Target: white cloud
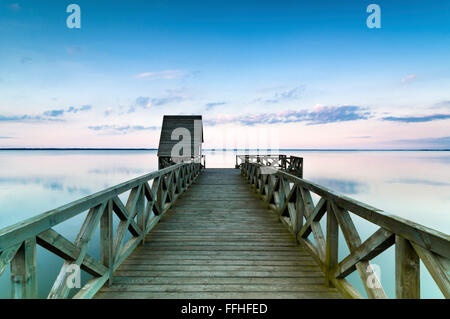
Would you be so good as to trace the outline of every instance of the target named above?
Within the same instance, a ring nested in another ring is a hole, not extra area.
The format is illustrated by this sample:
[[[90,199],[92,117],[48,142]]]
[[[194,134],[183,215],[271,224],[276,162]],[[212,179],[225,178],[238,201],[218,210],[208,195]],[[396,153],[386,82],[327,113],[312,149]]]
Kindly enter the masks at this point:
[[[329,106],[317,105],[311,110],[304,109],[302,110],[291,110],[281,111],[274,113],[261,113],[241,115],[229,115],[223,114],[214,119],[205,119],[204,123],[211,126],[232,123],[238,123],[242,125],[249,126],[260,124],[292,123],[299,122],[304,122],[308,124],[323,124],[350,121],[363,120],[370,118],[372,115],[370,111],[364,107],[347,105],[339,106]]]
[[[153,72],[146,72],[136,75],[137,78],[147,78],[152,80],[163,79],[174,79],[179,78],[185,75],[186,74],[184,71],[180,70],[163,70],[165,71]]]
[[[133,132],[147,130],[156,130],[160,129],[160,127],[154,126],[132,125],[126,124],[128,125],[111,125],[107,124],[109,125],[104,125],[88,126],[89,129],[94,131],[103,132],[105,133],[103,134],[127,134]]]

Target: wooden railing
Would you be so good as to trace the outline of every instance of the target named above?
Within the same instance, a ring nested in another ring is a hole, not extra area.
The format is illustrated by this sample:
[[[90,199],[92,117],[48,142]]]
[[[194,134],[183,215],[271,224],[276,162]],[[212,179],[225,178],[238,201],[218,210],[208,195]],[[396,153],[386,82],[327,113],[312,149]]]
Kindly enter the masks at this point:
[[[128,255],[144,240],[145,236],[157,223],[161,217],[172,205],[178,197],[189,187],[199,174],[201,167],[199,163],[190,162],[177,164],[161,170],[150,173],[99,192],[11,226],[0,230],[0,276],[10,264],[12,298],[37,298],[36,249],[37,244],[65,260],[63,265],[49,293],[47,298],[67,298],[71,289],[70,278],[76,266],[94,276],[75,294],[74,298],[91,298],[108,280],[112,281],[112,274]],[[53,227],[85,211],[89,211],[74,243],[55,231]],[[100,261],[87,254],[87,248],[98,226],[100,230]],[[113,212],[120,218],[115,232],[113,232]],[[131,191],[125,204],[119,199],[119,195]],[[124,243],[127,231],[131,232],[131,238]]]
[[[241,173],[273,210],[278,214],[279,218],[289,229],[296,238],[316,260],[325,274],[326,285],[334,286],[346,296],[353,298],[361,298],[361,294],[344,279],[353,272],[357,270],[368,298],[388,298],[369,261],[377,256],[395,243],[396,298],[420,298],[420,259],[426,267],[445,298],[450,298],[450,236],[440,232],[392,215],[313,183],[282,171],[265,167],[245,160],[241,166]],[[363,242],[351,218],[352,213],[380,227],[376,232]],[[347,256],[338,260],[338,237],[340,228],[350,252]],[[326,229],[325,234],[319,222],[326,214]],[[312,192],[320,198],[315,206],[312,197]],[[308,238],[310,234],[314,239],[314,243]]]
[[[199,155],[195,157],[168,157],[162,156],[158,157],[158,165],[159,169],[161,169],[180,163],[193,161],[200,164],[202,168],[206,168],[206,156],[204,155]]]
[[[241,168],[243,163],[254,163],[263,165],[263,170],[265,166],[266,167],[270,167],[282,170],[296,176],[303,178],[303,158],[294,156],[280,155],[236,155],[236,161],[235,168]]]

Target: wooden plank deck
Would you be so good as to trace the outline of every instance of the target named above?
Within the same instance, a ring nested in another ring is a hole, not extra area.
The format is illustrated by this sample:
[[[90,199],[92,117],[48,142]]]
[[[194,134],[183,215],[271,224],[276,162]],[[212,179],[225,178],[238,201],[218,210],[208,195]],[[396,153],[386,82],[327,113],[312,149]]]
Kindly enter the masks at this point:
[[[109,288],[106,284],[97,294],[95,298],[274,298],[343,298],[336,289],[326,287],[324,275],[312,257],[300,246],[296,244],[293,237],[277,218],[251,190],[250,186],[245,184],[238,169],[205,169],[188,191],[178,199],[172,209],[165,214],[158,225],[147,235],[145,244],[139,246],[122,264],[113,275],[113,283]]]

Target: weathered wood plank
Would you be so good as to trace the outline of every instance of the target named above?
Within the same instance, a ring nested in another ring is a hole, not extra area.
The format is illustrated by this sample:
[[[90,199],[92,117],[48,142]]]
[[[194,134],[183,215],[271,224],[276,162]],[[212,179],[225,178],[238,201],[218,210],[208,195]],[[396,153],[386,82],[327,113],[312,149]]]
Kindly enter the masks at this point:
[[[102,287],[108,280],[110,274],[106,274],[102,276],[101,277],[93,278],[86,283],[74,296],[73,299],[90,299],[94,297],[95,295]]]
[[[333,280],[334,276],[333,269],[337,266],[338,262],[338,230],[338,222],[329,202],[327,202],[327,224],[326,229],[327,233],[326,240],[326,258],[325,262],[326,276],[326,285],[333,287]]]
[[[327,209],[327,202],[325,199],[321,198],[318,203],[314,208],[312,214],[307,217],[307,220],[298,234],[304,238],[307,238],[311,232],[312,230],[312,224],[315,222],[319,222],[325,213]]]
[[[219,264],[193,265],[181,264],[169,265],[165,264],[161,265],[155,264],[139,263],[133,262],[135,263],[122,263],[118,269],[118,270],[123,271],[133,270],[139,271],[143,270],[154,271],[203,271],[207,272],[212,271],[269,271],[274,269],[274,265],[262,265],[252,264],[248,265]],[[285,272],[290,271],[296,271],[299,269],[306,271],[320,271],[320,268],[314,263],[312,264],[302,264],[300,268],[299,265],[277,265],[276,267],[277,271]]]
[[[221,245],[213,246],[191,246],[185,245],[187,246],[177,246],[173,247],[169,246],[154,246],[148,248],[158,251],[175,251],[179,252],[184,251],[212,251],[210,252],[219,251],[228,251],[232,252],[245,251],[256,251],[254,252],[266,251],[270,252],[277,251],[296,252],[296,248],[294,247],[264,246],[225,246]]]
[[[398,236],[395,237],[395,260],[396,282],[396,297],[399,299],[420,299],[420,261],[419,257],[409,241]]]
[[[363,299],[362,295],[346,280],[344,279],[332,278],[332,285],[338,289],[340,293],[342,293],[345,298],[352,299]]]
[[[387,297],[381,284],[373,269],[368,261],[359,261],[355,266],[360,276],[361,280],[369,298],[378,299],[386,299]],[[330,202],[337,220],[339,224],[350,251],[352,254],[361,244],[361,240],[349,213],[345,210],[340,208],[334,202]]]
[[[53,285],[48,297],[50,299],[66,298],[71,288],[68,284],[68,279],[76,269],[77,266],[81,266],[87,252],[88,245],[100,221],[101,216],[106,208],[106,204],[104,203],[91,209],[88,214],[74,243],[76,247],[80,248],[80,252],[75,260],[65,261],[56,280]]]
[[[254,271],[250,270],[246,271],[211,271],[207,272],[203,271],[169,271],[131,270],[117,270],[115,273],[116,276],[143,276],[168,277],[203,277],[207,278],[212,277],[271,277],[275,278],[290,277],[317,277],[324,278],[323,273],[319,269],[316,271],[312,271],[308,270],[304,271],[300,270],[292,271],[276,271],[276,273],[273,271]]]
[[[1,276],[8,266],[18,250],[22,244],[20,243],[5,250],[0,253],[0,276]]]
[[[316,244],[316,248],[320,259],[323,263],[326,257],[325,254],[326,245],[325,240],[321,226],[319,222],[314,220],[315,218],[316,207],[314,206],[312,198],[310,192],[304,188],[300,188],[301,193],[305,209],[305,216],[307,220],[311,219],[309,224],[314,237]],[[321,207],[323,207],[325,202],[321,201],[317,204],[318,208],[317,211],[322,211]],[[306,239],[305,233],[301,236]]]
[[[112,284],[112,277],[114,261],[113,242],[113,217],[112,213],[113,207],[113,201],[109,199],[107,206],[102,215],[100,221],[100,259],[103,265],[108,268],[108,285]]]
[[[269,285],[247,284],[225,284],[221,285],[215,284],[195,284],[191,285],[185,284],[180,284],[170,285],[168,284],[152,285],[118,284],[104,289],[103,292],[170,292],[190,293],[191,292],[309,292],[313,293],[326,292],[331,293],[329,288],[319,284],[314,285],[308,284],[299,284],[295,285],[289,284],[273,284]]]
[[[433,253],[414,243],[411,243],[416,252],[428,270],[431,275],[443,294],[445,298],[450,299],[450,260]]]
[[[20,246],[12,260],[10,265],[11,287],[11,298],[16,299],[32,299],[37,298],[37,288],[36,265],[36,239],[32,238],[24,241]]]
[[[177,285],[181,284],[188,285],[196,284],[201,285],[212,284],[210,285],[221,284],[246,284],[269,285],[277,285],[275,284],[285,285],[289,284],[294,285],[304,285],[311,284],[323,286],[323,277],[275,277],[277,278],[269,277],[210,277],[206,278],[200,277],[165,277],[147,276],[144,274],[141,276],[115,276],[114,279],[115,284],[149,285]]]
[[[240,248],[245,247],[249,248],[260,247],[284,247],[291,247],[295,248],[298,246],[293,242],[287,241],[223,241],[185,241],[181,242],[175,241],[165,241],[157,240],[153,239],[148,245],[154,248],[159,247],[169,247],[177,249],[181,246],[181,248],[188,246],[194,247],[195,246],[208,247],[212,247],[214,250],[214,246],[227,247],[236,246]]]
[[[71,260],[73,261],[77,259],[81,252],[81,249],[75,245],[63,236],[52,229],[50,229],[42,233],[37,236],[37,243],[42,247],[52,252],[58,256],[66,260]],[[95,259],[86,253],[85,256],[81,264],[81,268],[92,275],[97,276],[101,276],[107,271],[107,267],[106,267],[100,263]]]
[[[213,234],[206,232],[193,234],[190,232],[179,232],[174,234],[170,233],[155,233],[157,232],[147,235],[148,238],[152,238],[156,240],[160,239],[166,241],[178,241],[182,240],[189,241],[195,240],[194,241],[204,240],[211,241],[221,241],[225,240],[234,241],[248,240],[265,241],[277,241],[293,240],[292,236],[288,234],[270,233],[266,233],[262,232],[258,233],[240,233],[232,232]]]
[[[200,293],[196,292],[192,293],[166,293],[144,292],[134,292],[127,294],[112,292],[102,292],[99,296],[99,298],[114,299],[145,299],[149,298],[156,299],[333,299],[340,298],[340,294],[327,292],[323,293],[319,292],[243,292],[228,292],[219,293],[221,292]]]
[[[307,266],[313,266],[317,267],[317,265],[313,259],[308,257],[307,259],[301,259],[301,257],[297,257],[293,260],[248,260],[241,257],[240,259],[222,260],[200,259],[170,259],[166,258],[162,259],[151,259],[147,256],[137,256],[132,259],[131,256],[123,262],[121,266],[128,265],[152,265],[173,266],[177,265],[192,266],[211,266],[209,265],[218,266],[290,266],[294,267],[306,265]]]
[[[179,250],[156,250],[148,249],[144,246],[139,248],[129,257],[132,258],[139,256],[150,256],[147,258],[163,258],[173,258],[192,259],[190,257],[198,259],[211,258],[219,260],[240,258],[247,259],[268,259],[273,258],[277,260],[286,260],[286,258],[293,258],[306,257],[313,258],[304,249],[284,251],[268,251],[260,250],[256,251],[242,250],[227,251],[213,250],[198,250],[194,251],[190,250],[184,250],[180,252]]]
[[[356,264],[361,261],[368,261],[374,258],[388,248],[393,244],[394,244],[395,236],[390,232],[381,228],[371,236],[363,243],[355,249],[354,249],[352,253],[346,257],[336,266],[335,275],[338,278],[343,278],[347,276],[351,273],[356,270]]]
[[[189,285],[196,284],[201,285],[205,285],[209,284],[213,285],[217,284],[221,285],[226,284],[246,284],[269,285],[277,285],[275,284],[285,285],[289,284],[294,285],[306,285],[310,284],[323,286],[323,277],[275,277],[277,278],[269,277],[210,277],[206,278],[200,277],[164,277],[146,276],[144,273],[143,276],[114,276],[115,284],[151,285],[179,285],[177,284]]]

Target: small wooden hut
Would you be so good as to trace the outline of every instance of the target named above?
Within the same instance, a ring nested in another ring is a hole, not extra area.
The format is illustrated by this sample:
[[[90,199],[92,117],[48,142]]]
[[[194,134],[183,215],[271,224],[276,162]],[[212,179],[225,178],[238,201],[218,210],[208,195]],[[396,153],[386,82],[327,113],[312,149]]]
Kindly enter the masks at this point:
[[[166,167],[187,159],[194,159],[201,162],[202,154],[203,130],[202,115],[164,115],[163,120],[159,145],[157,156],[158,156],[159,169]]]

